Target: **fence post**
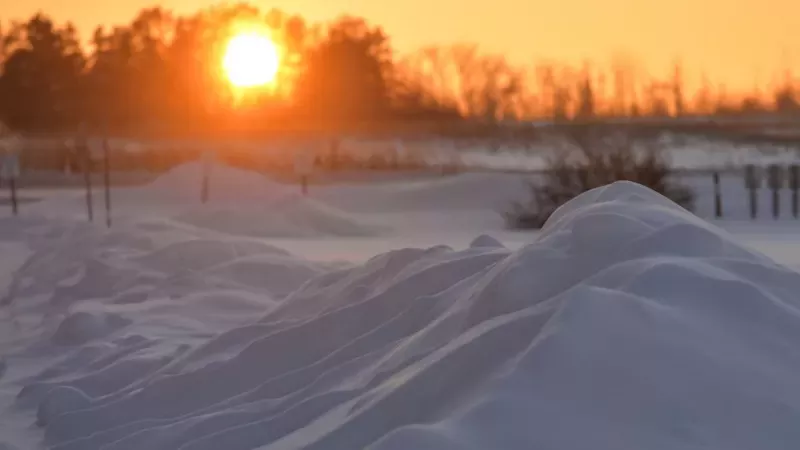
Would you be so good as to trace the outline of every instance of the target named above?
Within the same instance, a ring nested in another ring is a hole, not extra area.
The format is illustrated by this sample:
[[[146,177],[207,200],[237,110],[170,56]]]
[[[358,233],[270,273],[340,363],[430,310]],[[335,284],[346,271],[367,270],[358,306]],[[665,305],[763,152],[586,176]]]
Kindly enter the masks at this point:
[[[761,181],[760,173],[756,169],[754,165],[750,164],[745,167],[745,185],[749,192],[750,208],[750,216],[753,221],[757,218],[758,210],[758,204],[757,191],[760,187]]]
[[[16,182],[15,178],[9,178],[8,182],[10,190],[12,210],[13,215],[16,216],[18,215],[18,206],[17,191]]]
[[[3,152],[2,160],[0,158],[0,180],[5,178],[8,183],[10,194],[10,199],[12,210],[14,216],[18,215],[19,208],[17,194],[17,184],[16,182],[20,175],[20,153],[22,146],[19,136],[4,136],[0,142],[0,148]]]
[[[306,148],[296,150],[294,157],[294,173],[300,177],[301,191],[304,196],[308,196],[309,184],[309,179],[314,169],[315,157],[316,156],[312,149]]]
[[[201,200],[203,204],[207,203],[209,199],[210,193],[210,184],[211,158],[211,154],[210,150],[206,150],[203,154],[202,168],[201,193]]]
[[[79,150],[82,154],[85,190],[86,190],[86,201],[88,218],[90,222],[93,221],[93,202],[92,193],[91,170],[91,158],[88,139],[84,139],[80,144]]]
[[[329,164],[330,166],[330,170],[334,171],[339,169],[339,163],[340,143],[338,138],[333,138],[330,142],[330,160]]]
[[[772,192],[772,204],[773,218],[778,219],[780,215],[780,191],[783,186],[784,179],[782,167],[776,164],[774,164],[769,166],[768,171],[768,183],[769,187]]]
[[[720,184],[720,176],[718,172],[713,172],[714,194],[715,217],[719,219],[723,217],[723,213],[721,193]]]
[[[792,214],[795,219],[797,219],[800,212],[798,202],[798,190],[800,190],[800,165],[794,164],[789,167],[789,186],[792,192]]]
[[[104,170],[104,186],[106,218],[106,224],[109,229],[112,225],[111,206],[110,177],[110,154],[108,140],[106,137],[103,141]]]
[[[0,162],[0,180],[4,179],[7,181],[9,189],[11,206],[13,215],[18,215],[18,204],[16,180],[19,175],[19,157],[13,150],[6,148],[7,153],[5,154]]]

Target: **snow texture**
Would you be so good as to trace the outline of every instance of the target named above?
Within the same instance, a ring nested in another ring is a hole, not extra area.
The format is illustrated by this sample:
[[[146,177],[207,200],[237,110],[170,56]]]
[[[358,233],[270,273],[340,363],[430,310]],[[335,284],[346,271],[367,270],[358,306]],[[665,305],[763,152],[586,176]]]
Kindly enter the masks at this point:
[[[14,327],[13,339],[5,339],[7,374],[0,382],[4,390],[17,389],[12,415],[26,417],[41,426],[45,447],[55,450],[258,450],[313,449],[327,450],[636,449],[779,450],[800,444],[800,298],[800,274],[738,244],[731,236],[640,185],[622,182],[585,193],[559,209],[533,241],[515,250],[491,236],[481,234],[463,251],[441,246],[392,250],[358,264],[331,264],[305,260],[276,247],[235,234],[200,235],[174,221],[143,220],[106,231],[83,224],[36,217],[0,220],[0,240],[25,242],[31,254],[9,274],[1,325]]]
[[[208,201],[202,204],[203,163],[195,162],[178,166],[143,187],[116,189],[112,190],[114,223],[140,222],[147,217],[209,231],[253,237],[282,237],[337,236],[341,237],[370,236],[378,234],[381,228],[350,216],[345,212],[311,198],[304,197],[297,190],[273,181],[260,174],[213,163],[208,173]],[[54,196],[24,209],[26,213],[58,218],[86,216],[86,198],[81,191]],[[101,218],[105,214],[102,189],[95,189],[93,201],[95,215]]]

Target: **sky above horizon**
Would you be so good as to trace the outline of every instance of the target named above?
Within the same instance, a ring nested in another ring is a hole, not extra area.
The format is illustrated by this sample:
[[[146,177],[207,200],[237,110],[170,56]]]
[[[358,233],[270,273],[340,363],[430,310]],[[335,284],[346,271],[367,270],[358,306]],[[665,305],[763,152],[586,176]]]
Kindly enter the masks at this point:
[[[272,0],[250,2],[265,11],[273,7],[292,13],[298,13],[312,21],[328,20],[345,13],[364,17],[374,24],[383,26],[399,52],[409,51],[428,44],[464,42],[475,42],[486,50],[505,53],[515,62],[531,62],[549,59],[573,63],[588,60],[601,65],[618,56],[628,56],[654,74],[667,73],[672,63],[680,58],[691,78],[697,79],[704,71],[713,80],[727,84],[732,89],[747,89],[755,85],[765,85],[786,68],[800,69],[800,3],[796,0],[675,0],[668,2],[649,0],[496,0],[486,1],[452,0]],[[70,20],[76,24],[85,39],[98,24],[119,24],[129,22],[140,9],[158,4],[179,13],[189,13],[218,2],[211,0],[119,0],[112,2],[105,0],[38,0],[35,4],[13,0],[0,0],[4,20],[25,19],[39,9],[60,22]]]

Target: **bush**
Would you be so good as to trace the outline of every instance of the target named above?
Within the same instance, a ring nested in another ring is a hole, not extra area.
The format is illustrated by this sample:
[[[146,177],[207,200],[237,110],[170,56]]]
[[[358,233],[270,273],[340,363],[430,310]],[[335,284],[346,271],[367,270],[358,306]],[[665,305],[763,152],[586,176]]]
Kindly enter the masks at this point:
[[[504,215],[509,227],[517,229],[537,229],[542,227],[547,219],[557,208],[583,192],[621,180],[633,181],[660,193],[691,211],[694,197],[689,189],[670,180],[671,168],[660,150],[653,142],[637,141],[624,133],[600,132],[587,128],[573,130],[556,141],[557,150],[550,159],[542,180],[531,183],[532,199],[525,203],[515,203]]]

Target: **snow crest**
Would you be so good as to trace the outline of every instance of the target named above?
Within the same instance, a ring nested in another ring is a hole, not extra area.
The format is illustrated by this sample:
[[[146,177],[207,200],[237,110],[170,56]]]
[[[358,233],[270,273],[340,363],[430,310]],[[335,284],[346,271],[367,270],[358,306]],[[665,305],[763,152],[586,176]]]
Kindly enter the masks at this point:
[[[800,298],[800,275],[734,242],[729,236],[643,186],[622,182],[588,192],[557,210],[535,242],[513,252],[489,236],[480,236],[469,248],[457,251],[446,247],[395,250],[353,267],[321,267],[272,249],[229,246],[224,260],[179,259],[185,267],[159,266],[175,248],[131,241],[128,253],[98,254],[102,242],[84,243],[85,265],[97,265],[93,271],[48,267],[48,280],[73,273],[69,287],[50,281],[55,293],[89,289],[84,277],[113,277],[90,291],[100,300],[87,313],[67,315],[56,327],[69,335],[72,352],[57,358],[39,374],[23,382],[19,405],[38,408],[47,443],[53,450],[197,450],[372,449],[376,450],[583,449],[786,449],[800,443]],[[252,318],[257,305],[250,295],[268,296],[257,319],[202,334],[202,324],[230,313]],[[269,289],[270,271],[279,266],[299,278],[271,277],[281,288]],[[193,315],[181,321],[160,321],[154,311]],[[183,250],[206,255],[208,243],[182,243]],[[230,266],[252,264],[249,278]],[[120,285],[128,288],[136,300],[123,301]],[[43,345],[26,347],[23,354],[48,351]],[[90,330],[82,334],[72,329],[86,323]],[[259,263],[266,281],[258,284]],[[165,339],[186,345],[164,346]]]

